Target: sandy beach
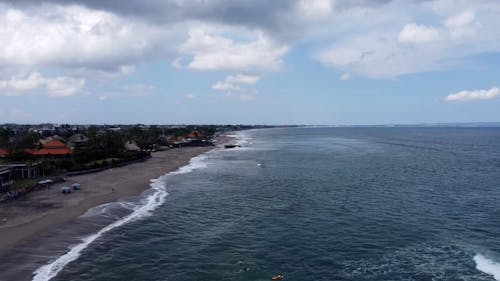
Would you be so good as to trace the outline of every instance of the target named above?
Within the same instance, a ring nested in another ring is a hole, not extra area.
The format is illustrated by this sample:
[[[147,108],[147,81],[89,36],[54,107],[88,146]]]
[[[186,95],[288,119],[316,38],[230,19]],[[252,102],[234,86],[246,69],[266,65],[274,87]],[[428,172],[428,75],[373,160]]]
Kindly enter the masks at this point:
[[[0,256],[6,255],[14,247],[28,241],[37,236],[73,220],[79,217],[92,207],[107,203],[116,201],[122,198],[140,195],[143,191],[149,188],[150,181],[189,163],[190,159],[198,155],[213,149],[213,147],[187,147],[152,153],[152,157],[146,161],[91,174],[70,177],[67,182],[53,185],[50,189],[35,191],[20,199],[0,205],[0,218],[6,217],[6,222],[0,222]],[[81,183],[81,190],[75,191],[70,194],[62,194],[59,189],[64,185],[70,185],[75,182]]]

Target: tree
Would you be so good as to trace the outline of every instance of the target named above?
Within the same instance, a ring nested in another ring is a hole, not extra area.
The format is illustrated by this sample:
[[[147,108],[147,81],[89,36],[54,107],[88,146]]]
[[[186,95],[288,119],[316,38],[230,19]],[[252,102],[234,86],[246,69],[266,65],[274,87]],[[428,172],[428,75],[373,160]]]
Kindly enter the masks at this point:
[[[109,131],[107,132],[106,132],[102,138],[102,144],[103,148],[109,156],[114,156],[119,154],[124,148],[125,142],[122,136],[119,132]]]
[[[14,136],[14,132],[12,130],[4,128],[0,128],[0,147],[7,147],[9,144],[9,139]]]
[[[16,149],[20,150],[25,149],[31,149],[36,148],[36,147],[39,142],[41,137],[38,133],[31,132],[27,134],[20,137],[16,140]]]

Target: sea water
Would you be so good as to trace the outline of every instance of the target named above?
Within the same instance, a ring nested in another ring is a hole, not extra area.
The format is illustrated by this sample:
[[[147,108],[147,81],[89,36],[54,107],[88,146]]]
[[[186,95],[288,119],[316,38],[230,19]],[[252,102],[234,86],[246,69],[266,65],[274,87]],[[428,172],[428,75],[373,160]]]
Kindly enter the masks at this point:
[[[350,128],[290,128],[244,131],[237,134],[241,148],[215,150],[195,160],[184,169],[156,180],[148,194],[129,207],[129,212],[118,217],[90,235],[81,238],[61,254],[53,257],[35,271],[34,280],[176,280],[269,280],[273,275],[282,274],[289,280],[500,280],[500,128],[371,128],[354,127]],[[105,216],[110,208],[100,208],[87,216]]]

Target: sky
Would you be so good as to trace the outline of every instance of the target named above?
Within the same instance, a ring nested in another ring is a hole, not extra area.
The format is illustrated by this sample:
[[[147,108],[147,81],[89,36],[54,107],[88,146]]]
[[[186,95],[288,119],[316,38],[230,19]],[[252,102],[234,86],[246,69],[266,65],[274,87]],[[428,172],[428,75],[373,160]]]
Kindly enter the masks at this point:
[[[469,122],[500,122],[500,0],[325,0],[127,0],[0,0],[0,123],[137,124],[294,124],[317,125],[402,124]]]

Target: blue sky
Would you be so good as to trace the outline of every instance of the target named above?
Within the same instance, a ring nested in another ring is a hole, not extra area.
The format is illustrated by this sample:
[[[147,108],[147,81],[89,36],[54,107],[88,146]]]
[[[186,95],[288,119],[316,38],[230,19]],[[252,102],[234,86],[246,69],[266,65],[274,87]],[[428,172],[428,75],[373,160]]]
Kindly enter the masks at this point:
[[[145,123],[166,124],[207,123],[284,124],[389,124],[463,122],[500,122],[500,91],[499,87],[500,47],[500,2],[493,0],[414,0],[279,0],[273,1],[183,0],[120,1],[74,0],[22,1],[0,1],[0,74],[0,122],[35,123],[45,122],[68,123]]]

